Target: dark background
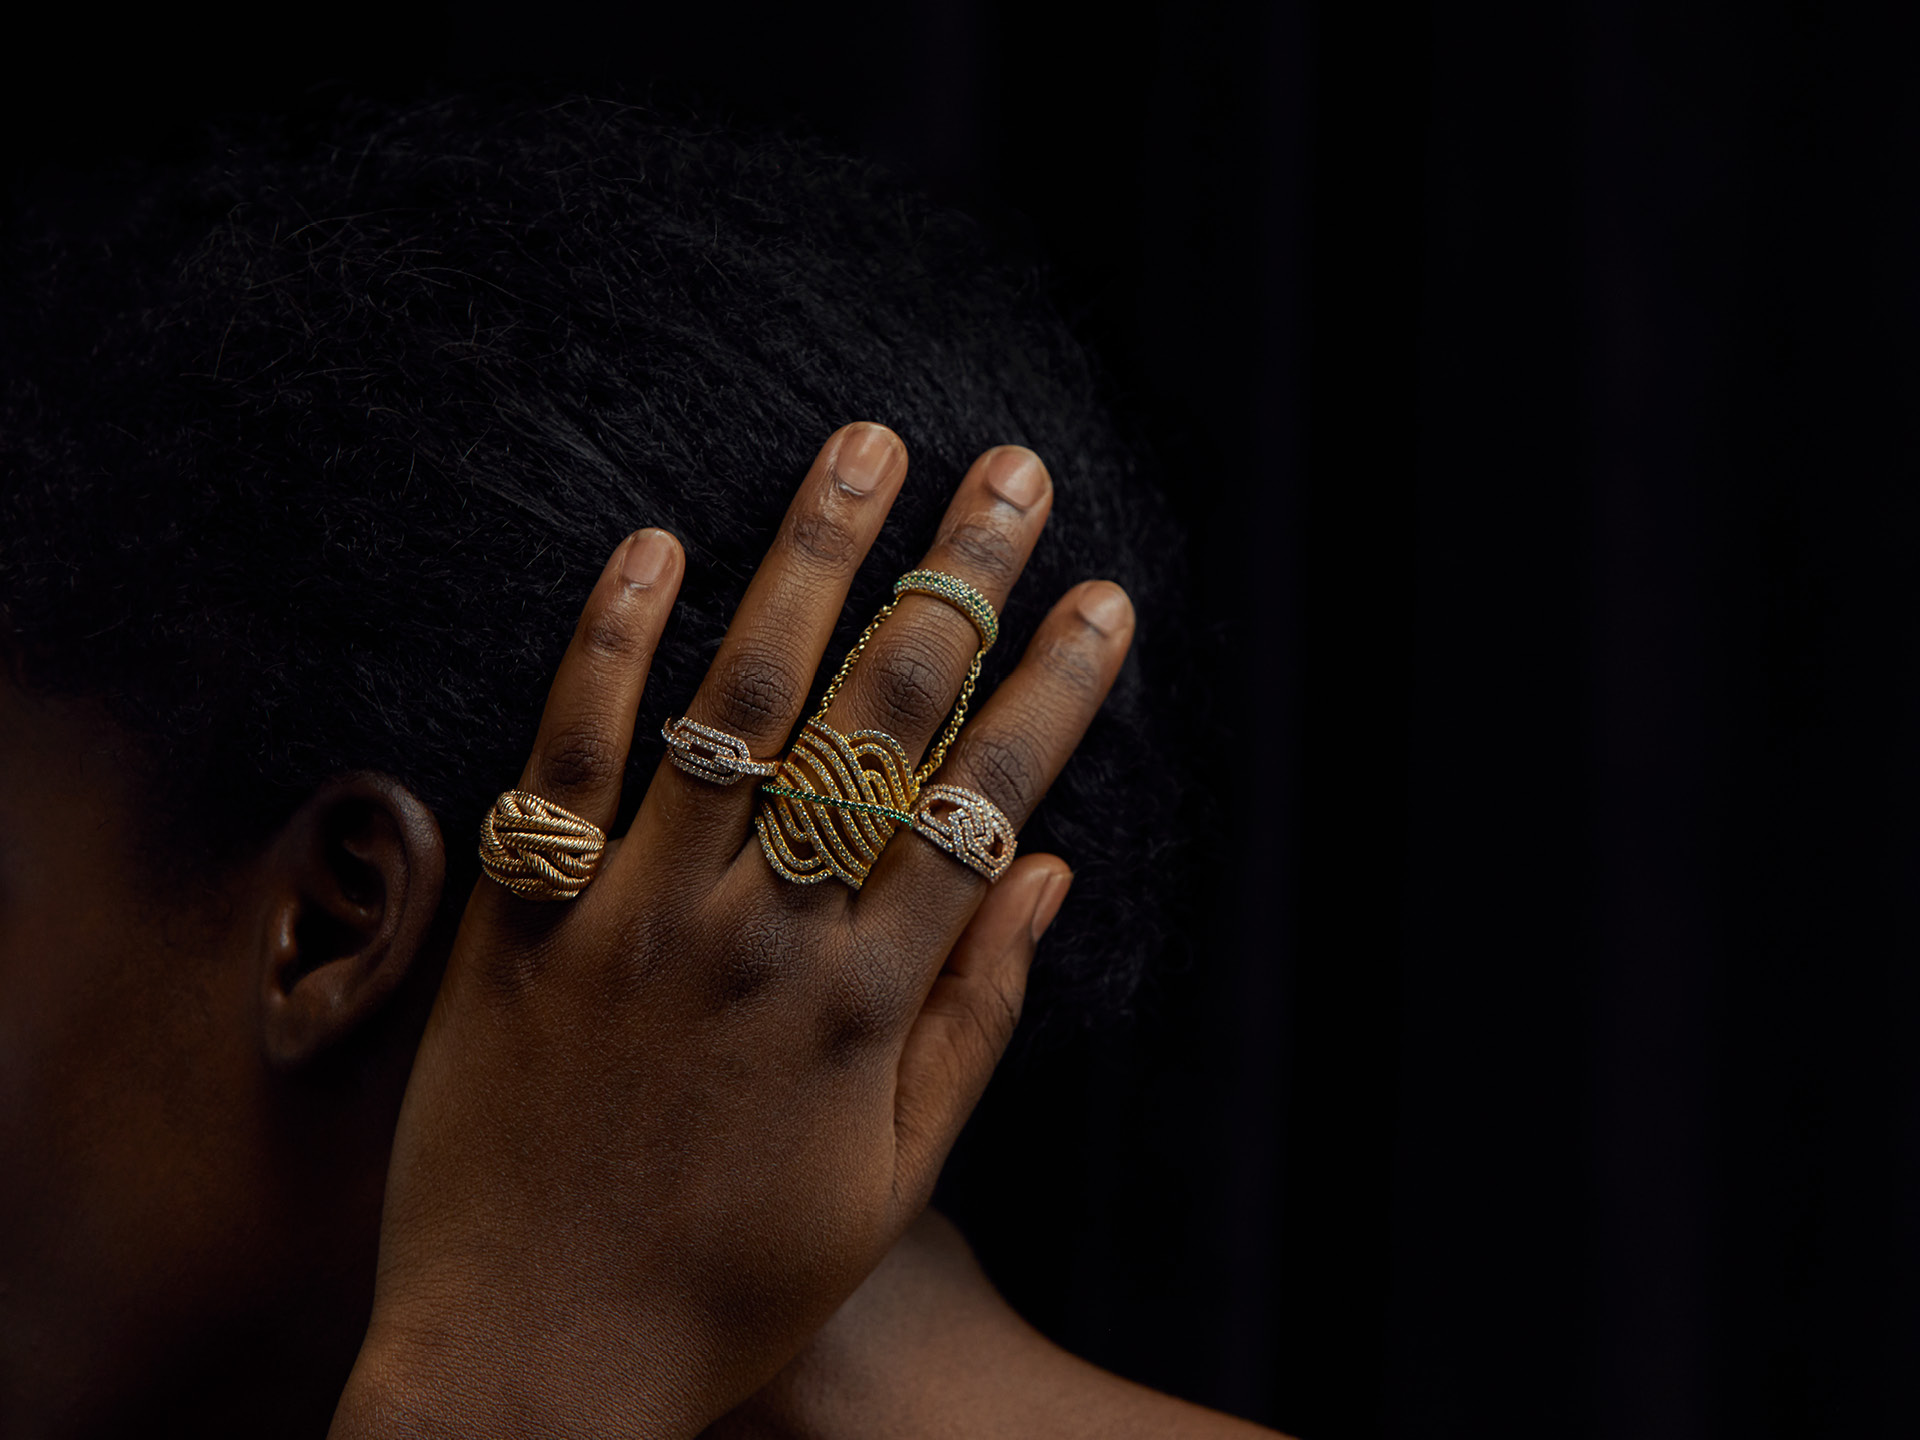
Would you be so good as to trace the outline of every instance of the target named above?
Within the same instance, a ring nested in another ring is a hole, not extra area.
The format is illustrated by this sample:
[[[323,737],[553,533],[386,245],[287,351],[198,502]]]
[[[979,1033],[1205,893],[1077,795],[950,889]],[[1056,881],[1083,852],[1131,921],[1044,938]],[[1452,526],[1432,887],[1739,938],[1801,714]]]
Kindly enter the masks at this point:
[[[134,23],[74,5],[16,31],[2,68],[9,167],[149,152],[221,109],[301,106],[327,81],[400,91],[518,71],[632,85],[747,121],[790,120],[889,161],[1052,262],[1059,294],[1162,456],[1199,556],[1200,609],[1231,641],[1214,686],[1222,818],[1192,867],[1193,955],[1154,982],[1130,1022],[1015,1058],[981,1109],[945,1198],[1011,1299],[1063,1344],[1134,1378],[1322,1440],[1380,1435],[1865,1436],[1920,1434],[1920,987],[1920,583],[1920,50],[1901,12],[1758,3],[1148,6],[1128,10],[970,0],[800,8],[461,4],[155,14]]]

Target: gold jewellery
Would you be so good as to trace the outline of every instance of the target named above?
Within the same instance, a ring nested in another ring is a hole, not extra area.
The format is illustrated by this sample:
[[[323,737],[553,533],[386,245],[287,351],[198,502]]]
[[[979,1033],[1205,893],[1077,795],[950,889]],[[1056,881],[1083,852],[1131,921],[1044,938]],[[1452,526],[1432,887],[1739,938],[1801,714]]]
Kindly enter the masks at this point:
[[[966,615],[976,628],[980,642],[960,690],[956,705],[942,734],[915,775],[916,786],[923,783],[938,768],[965,721],[984,658],[997,639],[999,623],[994,607],[978,589],[956,577],[939,571],[914,570],[894,582],[894,600],[880,610],[845,661],[816,714],[823,714],[838,686],[875,631],[891,615],[905,594],[918,593],[946,601]]]
[[[991,882],[997,880],[1011,864],[1018,846],[1015,831],[1008,817],[984,795],[964,787],[942,784],[928,786],[920,795],[911,823],[916,831]]]
[[[913,827],[991,880],[1011,863],[1015,838],[1006,817],[983,796],[952,786],[932,786],[928,798],[942,791],[941,804],[920,812],[921,788],[939,766],[963,725],[985,654],[998,637],[998,617],[990,601],[973,586],[944,572],[916,570],[896,580],[893,600],[880,610],[849,652],[788,756],[761,790],[764,798],[755,822],[764,852],[775,872],[793,883],[810,884],[836,877],[858,891],[891,835],[902,825]],[[909,592],[929,595],[958,607],[974,624],[981,640],[950,718],[919,770],[912,770],[905,750],[893,737],[875,729],[843,735],[825,723],[824,715],[873,636]]]
[[[984,657],[997,639],[999,623],[994,607],[977,588],[943,571],[915,570],[895,581],[894,598],[878,612],[849,652],[787,756],[779,764],[753,759],[744,739],[682,716],[661,726],[672,763],[684,772],[723,787],[749,776],[765,779],[755,825],[765,854],[774,871],[792,883],[813,884],[835,877],[858,891],[888,841],[902,824],[913,829],[992,882],[1010,866],[1018,842],[1008,817],[982,794],[953,784],[926,785],[964,725]],[[906,594],[925,594],[952,604],[974,624],[980,641],[946,725],[917,771],[895,737],[870,728],[844,735],[825,723],[824,716],[872,638]],[[576,899],[593,877],[608,838],[598,826],[538,795],[516,789],[502,793],[481,823],[480,859],[486,875],[516,895],[543,900]]]
[[[772,783],[761,786],[764,799],[755,824],[770,865],[786,880],[808,885],[836,877],[858,891],[894,830],[913,819],[910,810],[920,788],[899,741],[879,730],[862,730],[843,736],[816,716],[808,720]]]
[[[519,896],[542,900],[570,900],[577,897],[591,879],[605,847],[606,835],[601,829],[572,812],[532,793],[514,789],[502,793],[482,821],[479,853],[483,869],[490,878]]]
[[[779,767],[773,762],[753,760],[745,739],[700,723],[684,716],[663,724],[662,732],[672,763],[683,772],[721,786],[730,786],[745,776],[771,778]]]

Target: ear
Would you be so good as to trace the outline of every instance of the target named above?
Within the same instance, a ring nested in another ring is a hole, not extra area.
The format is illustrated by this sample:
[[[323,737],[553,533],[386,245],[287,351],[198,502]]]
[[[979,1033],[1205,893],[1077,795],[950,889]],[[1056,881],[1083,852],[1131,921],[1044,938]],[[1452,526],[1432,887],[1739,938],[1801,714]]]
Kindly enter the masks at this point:
[[[362,772],[323,784],[288,820],[264,857],[269,901],[261,955],[262,1040],[267,1059],[278,1068],[299,1068],[349,1035],[380,1010],[420,955],[439,908],[445,869],[444,844],[435,818],[403,784],[388,776]]]

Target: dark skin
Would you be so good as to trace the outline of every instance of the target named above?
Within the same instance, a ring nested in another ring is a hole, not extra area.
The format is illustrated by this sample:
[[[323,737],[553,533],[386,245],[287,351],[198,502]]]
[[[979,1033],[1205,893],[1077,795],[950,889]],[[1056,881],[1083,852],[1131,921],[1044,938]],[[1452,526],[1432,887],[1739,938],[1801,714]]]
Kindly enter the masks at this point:
[[[1025,856],[992,888],[927,844],[894,842],[862,893],[781,883],[750,841],[751,787],[711,788],[666,767],[580,902],[543,908],[482,882],[454,935],[436,929],[446,845],[432,816],[395,780],[355,774],[321,786],[258,851],[185,879],[155,855],[133,750],[94,705],[0,690],[0,1141],[18,1158],[0,1182],[0,1431],[12,1435],[153,1431],[317,1433],[351,1370],[336,1435],[516,1432],[751,1435],[1266,1434],[1126,1384],[1059,1353],[1000,1303],[949,1226],[921,1212],[942,1158],[1010,1033],[1027,965],[1071,878],[1057,857]],[[690,713],[777,754],[855,570],[906,473],[904,448],[880,427],[850,427],[827,442]],[[612,818],[633,710],[684,564],[671,538],[644,531],[616,551],[583,616],[520,784],[604,824]],[[1111,683],[1132,629],[1124,594],[1096,582],[1068,594],[954,751],[941,779],[985,789],[1018,824],[1032,810]],[[842,730],[878,724],[918,752],[933,738],[972,651],[971,627],[948,606],[917,597],[883,630],[829,717]],[[1045,521],[1051,485],[1028,453],[1002,448],[974,466],[927,564],[963,575],[1001,603]]]
[[[316,793],[260,854],[183,882],[159,865],[146,826],[140,773],[127,740],[92,703],[49,699],[0,686],[0,1023],[6,1026],[0,1117],[9,1162],[0,1175],[0,1428],[9,1435],[94,1433],[158,1413],[218,1434],[260,1423],[286,1434],[315,1428],[359,1345],[369,1296],[388,1146],[432,974],[427,928],[445,859],[436,825],[402,787],[374,776],[347,778]]]

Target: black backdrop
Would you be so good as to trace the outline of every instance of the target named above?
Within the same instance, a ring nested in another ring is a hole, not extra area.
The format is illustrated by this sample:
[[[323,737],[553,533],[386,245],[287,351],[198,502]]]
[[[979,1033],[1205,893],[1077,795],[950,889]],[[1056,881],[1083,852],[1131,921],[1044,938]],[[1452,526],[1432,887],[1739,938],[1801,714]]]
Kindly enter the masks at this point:
[[[1920,1064],[1913,1044],[1920,867],[1920,424],[1920,105],[1914,27],[1896,12],[1760,3],[1150,6],[1128,11],[974,0],[775,11],[726,6],[444,4],[116,19],[75,6],[15,34],[4,101],[12,166],[153,150],[205,112],[299,103],[316,80],[404,89],[516,70],[635,82],[751,120],[785,116],[897,164],[1052,259],[1062,297],[1166,458],[1198,553],[1202,603],[1232,640],[1212,702],[1231,744],[1221,823],[1190,875],[1200,919],[1192,963],[1159,978],[1132,1022],[1010,1063],[965,1140],[964,1178],[944,1195],[1005,1290],[1045,1331],[1122,1373],[1313,1437],[1494,1434],[1871,1436],[1920,1433]]]

